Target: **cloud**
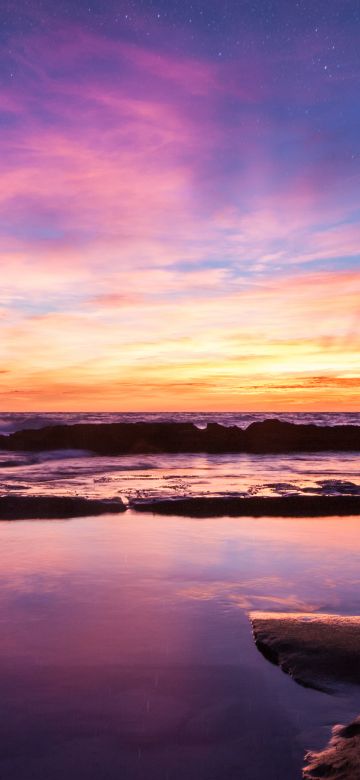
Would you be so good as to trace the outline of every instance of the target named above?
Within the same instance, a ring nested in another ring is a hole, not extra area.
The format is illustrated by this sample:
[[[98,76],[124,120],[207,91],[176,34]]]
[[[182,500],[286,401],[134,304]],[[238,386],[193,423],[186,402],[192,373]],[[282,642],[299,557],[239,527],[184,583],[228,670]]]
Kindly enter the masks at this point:
[[[19,405],[54,409],[60,396],[68,408],[133,406],[169,407],[169,401],[189,407],[274,406],[353,405],[358,323],[358,278],[353,269],[360,238],[356,220],[358,197],[352,131],[326,124],[329,108],[317,106],[320,74],[308,88],[310,111],[317,105],[316,117],[307,118],[303,88],[292,103],[291,54],[273,53],[269,59],[259,46],[249,55],[222,62],[188,51],[170,50],[163,39],[147,46],[63,22],[56,27],[10,38],[15,78],[0,85],[3,120],[1,138],[0,246],[3,272],[2,298],[4,308],[0,324],[1,358],[8,370],[1,382],[4,404],[11,409],[14,389],[19,390]],[[282,71],[286,57],[290,57],[289,72]],[[293,58],[302,59],[298,48]]]
[[[168,299],[169,287],[163,298],[155,298],[153,289],[146,291],[146,276],[140,295],[115,293],[82,300],[81,307],[74,298],[72,310],[26,315],[12,320],[10,316],[2,326],[2,361],[10,371],[2,381],[4,403],[14,404],[13,387],[22,389],[20,403],[55,408],[57,397],[69,408],[140,408],[146,403],[154,409],[180,403],[186,408],[236,408],[278,408],[285,403],[290,408],[355,406],[359,342],[353,327],[358,299],[355,272],[341,274],[298,274],[237,290],[224,286],[220,280],[220,292],[214,279],[214,286],[204,287],[200,297],[194,285],[177,298]]]

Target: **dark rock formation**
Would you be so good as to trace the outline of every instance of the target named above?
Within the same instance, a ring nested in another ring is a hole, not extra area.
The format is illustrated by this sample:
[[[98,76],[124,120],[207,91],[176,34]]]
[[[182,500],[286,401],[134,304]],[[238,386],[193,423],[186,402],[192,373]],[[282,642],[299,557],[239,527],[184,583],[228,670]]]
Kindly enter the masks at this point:
[[[282,670],[292,676],[295,681],[308,687],[329,691],[339,683],[351,683],[360,684],[360,616],[325,615],[313,613],[297,613],[251,612],[250,617],[252,624],[256,646],[268,660],[280,666]]]
[[[360,514],[360,496],[353,495],[339,496],[323,496],[293,495],[295,496],[265,497],[190,497],[170,499],[155,499],[133,502],[131,506],[138,512],[153,512],[159,514],[198,517],[231,516],[247,516],[258,517],[262,516],[295,517],[307,517],[337,515],[342,516]]]
[[[113,424],[83,424],[50,426],[35,430],[31,429],[16,432],[7,437],[0,437],[0,445],[1,449],[36,451],[56,449],[78,449],[87,450],[100,454],[116,455],[133,453],[180,452],[197,452],[201,450],[201,431],[191,424],[151,423],[115,423]]]
[[[327,747],[323,750],[319,752],[309,752],[305,757],[307,764],[303,771],[303,776],[304,780],[318,780],[318,778],[328,778],[328,780],[358,780],[360,777],[360,718],[345,727],[337,725],[332,729],[332,736]]]
[[[262,453],[270,452],[305,451],[338,450],[360,450],[360,428],[356,426],[322,426],[298,424],[294,424],[274,419],[251,424],[246,431],[246,441],[248,451]]]
[[[270,453],[275,452],[338,450],[360,450],[360,426],[331,426],[297,425],[276,420],[267,420],[251,424],[245,431],[235,426],[226,427],[216,423],[209,423],[205,429],[199,429],[191,423],[122,423],[62,425],[18,431],[7,436],[0,436],[0,449],[16,451],[35,451],[61,449],[78,449],[87,450],[100,454],[114,455],[138,453],[165,453],[200,452],[215,453],[238,452]]]
[[[87,499],[78,497],[56,496],[32,496],[13,495],[9,496],[0,496],[0,520],[33,519],[57,519],[81,516],[88,516],[123,512],[127,509],[120,499],[109,500]]]
[[[261,653],[270,661],[277,664],[296,681],[303,685],[325,691],[329,693],[340,684],[349,683],[358,685],[360,681],[360,616],[343,617],[338,615],[270,613],[252,612],[250,615],[256,644]],[[304,780],[317,780],[322,777],[331,780],[360,780],[360,718],[356,718],[353,722],[345,726],[336,725],[332,730],[332,736],[327,746],[323,750],[308,752],[305,756],[305,765],[302,775]]]

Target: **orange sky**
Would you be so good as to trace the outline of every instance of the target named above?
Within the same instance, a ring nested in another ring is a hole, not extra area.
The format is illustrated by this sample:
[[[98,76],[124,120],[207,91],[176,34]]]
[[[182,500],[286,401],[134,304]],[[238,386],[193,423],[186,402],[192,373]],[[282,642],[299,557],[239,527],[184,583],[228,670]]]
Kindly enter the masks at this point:
[[[166,300],[153,302],[149,291],[150,279],[140,279],[137,294],[127,300],[116,295],[96,296],[85,305],[74,305],[73,310],[29,315],[9,323],[3,321],[6,370],[1,375],[3,409],[121,410],[198,409],[206,410],[357,409],[359,339],[356,335],[356,309],[359,293],[355,273],[322,274],[320,286],[317,274],[293,275],[271,283],[252,285],[222,294],[218,294],[216,279],[206,278],[206,294],[200,298],[182,297],[175,303]]]

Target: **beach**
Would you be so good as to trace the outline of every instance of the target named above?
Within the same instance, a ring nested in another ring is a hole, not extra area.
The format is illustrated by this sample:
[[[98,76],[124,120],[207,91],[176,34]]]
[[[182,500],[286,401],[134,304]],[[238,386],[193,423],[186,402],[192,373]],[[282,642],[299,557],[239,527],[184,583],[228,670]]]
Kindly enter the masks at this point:
[[[300,686],[267,659],[256,647],[251,620],[252,614],[360,615],[358,588],[359,519],[345,511],[343,516],[266,516],[269,501],[328,500],[358,500],[359,480],[357,452],[139,454],[101,457],[85,451],[2,452],[1,496],[11,497],[12,506],[34,506],[27,518],[0,523],[2,557],[1,586],[2,643],[0,648],[2,703],[6,736],[0,755],[0,776],[6,780],[27,780],[35,776],[91,778],[125,776],[130,780],[156,776],[170,780],[227,778],[293,780],[301,777],[308,752],[325,749],[335,723],[350,724],[359,713],[357,682],[338,680],[332,693]],[[226,508],[254,498],[262,508],[258,517],[226,515]],[[185,508],[188,501],[205,507],[198,518]],[[215,500],[223,509],[210,517],[209,505]],[[10,420],[15,428],[24,420]],[[56,520],[59,505],[64,513]]]

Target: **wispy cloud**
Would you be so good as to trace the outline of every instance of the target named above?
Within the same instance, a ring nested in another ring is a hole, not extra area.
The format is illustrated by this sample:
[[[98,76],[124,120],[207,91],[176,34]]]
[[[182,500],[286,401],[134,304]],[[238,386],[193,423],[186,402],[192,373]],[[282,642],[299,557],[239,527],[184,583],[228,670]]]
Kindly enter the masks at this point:
[[[193,408],[268,407],[352,407],[355,387],[358,314],[358,181],[352,128],[327,119],[333,103],[335,119],[342,93],[349,101],[355,84],[348,78],[325,83],[321,68],[305,91],[302,81],[292,102],[291,67],[309,68],[301,48],[269,54],[255,47],[251,54],[222,61],[197,52],[170,50],[164,38],[151,46],[86,29],[75,21],[10,38],[13,75],[0,83],[1,133],[0,245],[3,273],[0,322],[3,402],[7,407],[160,408],[171,403]],[[321,58],[316,36],[311,36],[311,57]],[[319,106],[318,93],[327,95],[323,107]]]

